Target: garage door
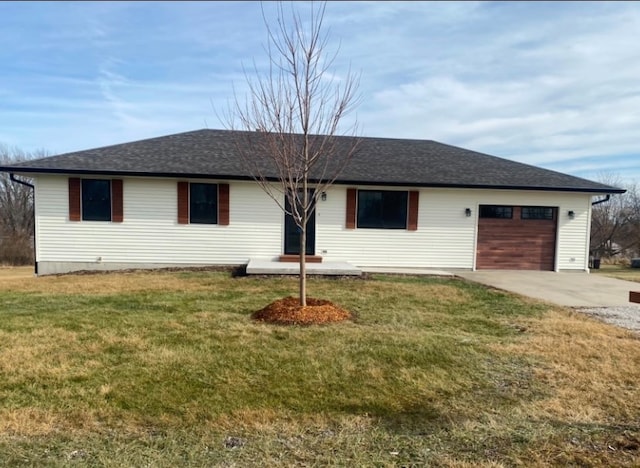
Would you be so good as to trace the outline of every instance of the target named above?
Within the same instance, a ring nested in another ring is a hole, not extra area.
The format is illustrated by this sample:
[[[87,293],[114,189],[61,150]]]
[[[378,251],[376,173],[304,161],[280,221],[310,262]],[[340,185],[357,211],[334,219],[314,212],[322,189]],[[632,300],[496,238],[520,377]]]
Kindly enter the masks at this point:
[[[556,244],[557,212],[556,207],[532,206],[517,206],[481,205],[479,210],[476,269],[549,270],[553,270]]]

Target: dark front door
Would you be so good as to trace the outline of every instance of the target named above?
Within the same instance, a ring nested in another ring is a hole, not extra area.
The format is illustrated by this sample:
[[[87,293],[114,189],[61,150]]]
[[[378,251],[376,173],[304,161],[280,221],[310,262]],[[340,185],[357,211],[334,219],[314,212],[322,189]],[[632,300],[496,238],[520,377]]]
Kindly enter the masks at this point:
[[[285,214],[285,227],[284,250],[284,254],[293,255],[300,255],[300,239],[301,233],[299,228],[294,221],[292,216],[288,214]],[[305,255],[315,255],[315,208],[310,214],[307,222]],[[288,199],[285,199],[285,210],[290,211],[291,207]],[[313,196],[314,192],[313,190],[309,190],[309,197]]]

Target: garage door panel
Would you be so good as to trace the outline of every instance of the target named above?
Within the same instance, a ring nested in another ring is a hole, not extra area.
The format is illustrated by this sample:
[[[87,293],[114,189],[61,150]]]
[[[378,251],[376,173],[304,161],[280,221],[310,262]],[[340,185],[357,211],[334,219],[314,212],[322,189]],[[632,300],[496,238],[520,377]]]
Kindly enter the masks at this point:
[[[514,207],[512,219],[479,218],[478,223],[477,257],[476,269],[503,269],[554,270],[554,265],[556,234],[557,225],[555,219],[555,214],[553,220],[537,219],[520,219],[520,207]]]

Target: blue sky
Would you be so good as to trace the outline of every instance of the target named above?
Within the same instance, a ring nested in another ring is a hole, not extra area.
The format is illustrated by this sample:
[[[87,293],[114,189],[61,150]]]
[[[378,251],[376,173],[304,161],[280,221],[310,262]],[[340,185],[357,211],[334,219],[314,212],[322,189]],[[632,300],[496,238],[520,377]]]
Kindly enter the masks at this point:
[[[357,117],[361,136],[430,139],[591,179],[614,174],[626,180],[640,180],[640,2],[329,2],[325,20],[330,36],[329,49],[340,48],[332,73],[340,81],[350,66],[360,73],[361,104],[350,118]],[[0,143],[28,150],[44,149],[54,154],[204,128],[223,128],[213,109],[224,110],[235,89],[244,90],[243,65],[264,64],[266,36],[259,2],[0,2]],[[266,18],[275,19],[275,4],[265,3]]]

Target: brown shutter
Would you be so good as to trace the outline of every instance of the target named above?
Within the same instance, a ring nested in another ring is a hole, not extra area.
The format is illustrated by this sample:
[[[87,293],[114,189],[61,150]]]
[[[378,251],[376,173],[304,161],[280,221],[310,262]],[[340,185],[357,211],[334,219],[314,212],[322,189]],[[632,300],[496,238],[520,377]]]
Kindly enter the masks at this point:
[[[346,214],[346,229],[355,229],[356,225],[356,195],[357,191],[353,188],[348,188],[347,191]]]
[[[112,218],[112,222],[123,222],[123,181],[120,179],[112,179],[111,182],[111,198]]]
[[[419,195],[419,191],[409,191],[408,216],[408,224],[407,229],[411,231],[417,230],[418,226],[418,217]]]
[[[189,182],[178,182],[177,187],[178,220],[178,224],[189,224]]]
[[[223,226],[229,225],[229,184],[218,184],[218,224]]]
[[[69,198],[69,221],[81,221],[81,182],[80,178],[68,178]]]

